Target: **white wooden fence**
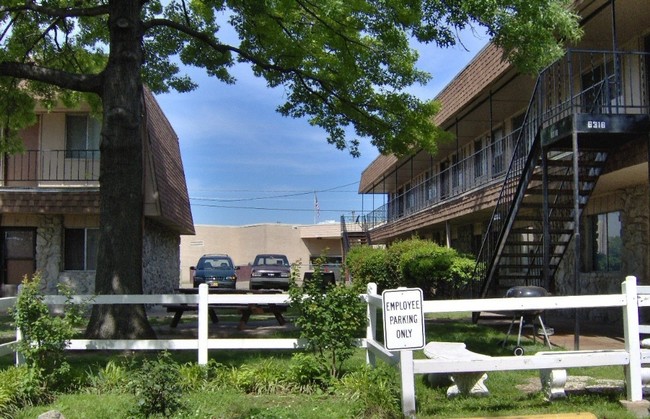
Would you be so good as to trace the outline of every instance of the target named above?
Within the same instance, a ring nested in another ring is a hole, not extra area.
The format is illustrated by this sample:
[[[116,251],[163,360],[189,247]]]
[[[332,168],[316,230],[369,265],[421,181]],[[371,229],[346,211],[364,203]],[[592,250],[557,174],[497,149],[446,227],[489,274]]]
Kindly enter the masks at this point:
[[[377,339],[376,330],[378,314],[382,307],[382,296],[377,294],[376,284],[369,284],[367,297],[369,323],[366,339],[368,362],[374,363],[377,356],[390,363],[399,363],[402,386],[402,407],[404,415],[409,417],[415,414],[415,401],[414,374],[443,374],[534,369],[544,371],[577,367],[612,365],[620,365],[625,366],[627,401],[642,401],[642,375],[647,376],[648,370],[642,369],[642,364],[650,363],[650,352],[641,348],[640,333],[650,333],[650,326],[639,326],[638,308],[650,306],[650,287],[646,286],[637,287],[635,277],[629,276],[622,284],[622,292],[618,294],[550,297],[506,298],[423,301],[423,313],[525,311],[584,308],[619,307],[623,310],[625,350],[616,349],[593,351],[559,351],[547,352],[542,356],[521,356],[481,357],[461,362],[457,360],[437,359],[413,359],[413,351],[407,350],[396,352],[387,351]]]
[[[642,401],[642,375],[648,376],[641,365],[650,362],[650,351],[641,348],[640,334],[650,334],[650,326],[639,324],[638,308],[650,306],[650,286],[637,286],[635,277],[629,276],[622,284],[621,294],[549,297],[508,298],[423,301],[423,313],[486,312],[618,307],[623,310],[625,348],[600,351],[556,351],[540,356],[515,356],[489,357],[462,362],[436,359],[413,359],[413,350],[388,351],[377,338],[377,325],[381,320],[382,298],[377,292],[376,284],[368,284],[368,293],[362,296],[367,302],[368,325],[365,339],[359,339],[358,346],[367,349],[367,361],[373,365],[378,357],[390,363],[399,364],[402,389],[402,408],[405,416],[413,416],[415,411],[415,374],[439,373],[444,374],[485,371],[526,370],[530,369],[547,370],[592,366],[621,365],[625,367],[627,396],[628,401]],[[197,295],[172,294],[149,295],[73,296],[71,302],[97,304],[196,304],[198,308],[198,335],[196,339],[141,340],[100,340],[72,339],[69,350],[196,350],[199,364],[207,364],[209,349],[303,349],[306,345],[305,340],[288,338],[248,338],[210,339],[208,335],[209,305],[257,304],[289,304],[288,294],[248,295],[209,295],[207,285],[201,284]],[[16,297],[0,298],[0,311],[15,305]],[[15,341],[0,345],[0,356],[14,352]],[[45,302],[49,304],[64,304],[65,296],[46,296]]]
[[[177,294],[149,295],[77,295],[71,297],[71,303],[90,304],[184,304],[197,305],[198,335],[196,339],[164,339],[140,340],[118,339],[111,340],[87,339],[72,339],[67,349],[74,350],[196,350],[198,363],[203,365],[208,363],[208,350],[213,349],[298,349],[306,347],[306,342],[300,339],[286,338],[248,338],[210,339],[208,333],[209,318],[208,313],[209,305],[222,305],[229,306],[243,304],[289,304],[289,298],[288,294],[244,294],[210,295],[206,284],[201,284],[197,295]],[[65,304],[66,296],[53,296],[44,297],[44,303],[55,305]],[[0,356],[13,352],[15,341],[0,345]],[[0,298],[0,309],[11,307],[15,303],[16,297]]]

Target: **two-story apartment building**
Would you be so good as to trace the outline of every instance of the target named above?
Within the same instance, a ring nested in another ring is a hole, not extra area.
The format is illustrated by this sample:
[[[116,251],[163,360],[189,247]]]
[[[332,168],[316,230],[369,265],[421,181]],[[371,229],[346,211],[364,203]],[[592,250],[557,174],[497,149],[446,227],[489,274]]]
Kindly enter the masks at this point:
[[[48,110],[37,110],[37,123],[21,132],[25,152],[13,155],[3,155],[0,164],[0,223],[2,252],[0,256],[0,281],[6,294],[12,293],[25,275],[40,271],[45,281],[47,293],[56,293],[56,284],[63,282],[73,286],[76,293],[93,293],[96,262],[99,221],[99,161],[100,122],[91,115],[89,108],[69,109],[60,107]],[[146,293],[169,292],[178,285],[180,273],[180,235],[195,234],[177,136],[151,93],[146,88],[143,99],[146,107],[144,149],[145,163],[145,224],[143,258],[143,287]]]
[[[624,275],[635,275],[644,283],[650,283],[650,191],[648,160],[650,93],[650,8],[646,0],[575,0],[585,35],[578,45],[574,45],[563,58],[536,76],[522,74],[502,59],[500,50],[490,43],[437,96],[443,107],[434,122],[454,135],[455,141],[441,144],[435,156],[422,151],[400,158],[393,155],[381,155],[362,172],[359,193],[372,194],[373,210],[365,219],[372,243],[385,243],[417,235],[476,255],[480,282],[473,291],[475,296],[503,296],[508,288],[517,285],[540,285],[559,295],[617,292]]]

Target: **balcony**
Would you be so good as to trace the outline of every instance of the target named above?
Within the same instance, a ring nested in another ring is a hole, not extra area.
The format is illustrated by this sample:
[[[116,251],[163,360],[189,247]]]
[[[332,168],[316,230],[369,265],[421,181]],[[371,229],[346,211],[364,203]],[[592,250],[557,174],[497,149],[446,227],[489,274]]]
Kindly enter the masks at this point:
[[[523,125],[501,137],[492,135],[477,152],[469,153],[475,139],[466,139],[457,150],[465,150],[465,154],[457,154],[421,157],[421,153],[411,157],[411,164],[402,163],[390,173],[384,173],[383,179],[409,179],[382,192],[389,196],[389,202],[366,215],[365,222],[369,230],[400,221],[408,222],[408,218],[424,211],[443,206],[455,198],[502,184],[509,168],[523,166],[536,136],[542,134],[546,146],[565,135],[565,129],[581,131],[580,123],[584,122],[584,129],[601,136],[600,141],[606,141],[611,129],[624,130],[648,115],[648,75],[647,68],[650,58],[649,53],[574,50],[541,73],[538,79],[536,93],[532,98],[510,97],[511,101],[531,100]],[[481,130],[489,132],[493,127],[514,115],[502,115],[496,120],[488,120]],[[466,121],[459,119],[453,129],[463,132],[463,124],[469,126],[480,118]],[[431,175],[425,176],[412,167],[428,167]],[[418,164],[417,159],[433,159],[431,164]],[[499,106],[506,109],[504,99],[508,97],[500,97]],[[490,111],[492,116],[492,105],[487,101]],[[584,116],[573,120],[572,115]],[[468,156],[458,160],[457,155]]]
[[[99,150],[27,150],[23,152],[11,155],[5,153],[0,164],[1,168],[0,185],[7,188],[58,187],[99,187],[99,178],[100,154]]]

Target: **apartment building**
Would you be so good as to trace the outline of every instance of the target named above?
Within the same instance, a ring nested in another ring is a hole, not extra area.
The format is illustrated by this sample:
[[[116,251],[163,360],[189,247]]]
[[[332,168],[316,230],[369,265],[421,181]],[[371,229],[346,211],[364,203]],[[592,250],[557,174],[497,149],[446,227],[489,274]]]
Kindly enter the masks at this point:
[[[373,243],[387,243],[417,235],[477,256],[479,282],[472,291],[474,296],[503,296],[508,288],[517,285],[541,285],[558,296],[618,292],[625,275],[636,275],[643,284],[650,284],[650,193],[648,164],[650,124],[650,9],[646,0],[583,0],[573,2],[586,35],[563,58],[534,76],[523,74],[502,59],[500,50],[488,44],[437,97],[443,108],[434,121],[455,136],[452,142],[441,144],[436,155],[422,151],[400,158],[393,155],[378,156],[361,174],[359,193],[371,195],[374,210],[365,217],[365,225]]]
[[[4,154],[0,163],[0,227],[1,231],[0,282],[5,294],[12,294],[24,276],[39,271],[43,277],[46,293],[56,293],[57,283],[71,284],[76,294],[91,294],[94,290],[99,221],[99,164],[101,158],[99,148],[100,122],[91,115],[89,108],[69,109],[60,107],[49,110],[37,110],[37,123],[21,132],[25,151],[14,155]],[[195,234],[177,136],[151,93],[146,89],[143,97],[146,111],[144,137],[145,175],[145,224],[143,258],[143,285],[145,293],[170,292],[178,286],[180,267],[180,235]]]

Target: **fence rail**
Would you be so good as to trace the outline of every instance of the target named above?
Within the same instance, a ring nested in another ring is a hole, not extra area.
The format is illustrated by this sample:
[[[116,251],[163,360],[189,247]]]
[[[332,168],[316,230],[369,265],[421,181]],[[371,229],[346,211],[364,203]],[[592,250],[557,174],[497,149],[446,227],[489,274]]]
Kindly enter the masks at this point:
[[[640,334],[650,332],[650,326],[640,325],[638,311],[640,307],[650,306],[650,287],[636,287],[636,277],[629,276],[622,284],[621,294],[544,297],[510,298],[495,298],[435,301],[423,301],[423,313],[486,312],[509,312],[562,309],[620,307],[623,311],[624,324],[625,350],[616,349],[597,351],[556,351],[547,353],[543,356],[513,356],[489,357],[461,362],[457,360],[421,359],[413,360],[413,350],[406,350],[395,352],[386,351],[377,339],[378,312],[382,310],[382,298],[377,293],[376,284],[369,284],[367,296],[369,324],[366,335],[366,344],[369,363],[374,363],[376,355],[390,363],[399,363],[402,383],[402,408],[405,416],[410,417],[415,413],[415,397],[414,374],[443,373],[449,374],[454,373],[486,371],[528,370],[532,369],[547,370],[589,366],[622,365],[626,368],[626,388],[628,401],[642,401],[643,376],[650,375],[650,370],[642,368],[642,364],[650,362],[650,351],[641,349]]]
[[[636,278],[629,276],[622,284],[621,294],[545,297],[472,299],[423,301],[423,313],[486,312],[505,312],[589,308],[619,308],[623,309],[625,350],[615,348],[587,353],[583,351],[550,351],[541,356],[513,356],[489,357],[464,362],[413,358],[413,350],[389,351],[377,337],[383,304],[382,296],[378,294],[376,284],[369,283],[367,293],[361,296],[367,304],[368,325],[365,339],[358,339],[357,346],[366,349],[367,363],[374,364],[377,357],[391,364],[399,364],[402,384],[402,408],[405,416],[412,416],[415,411],[415,392],[414,375],[419,374],[536,369],[543,370],[588,366],[621,365],[626,368],[627,398],[630,402],[642,400],[643,377],[650,377],[650,369],[642,368],[642,364],[650,363],[650,350],[641,350],[640,334],[650,334],[650,325],[639,325],[639,307],[650,307],[650,286],[636,286]],[[209,305],[258,304],[289,304],[288,294],[250,295],[210,295],[206,284],[201,284],[197,295],[180,295],[176,294],[154,295],[72,296],[72,302],[87,304],[196,304],[198,308],[198,335],[196,339],[138,340],[101,340],[73,339],[68,348],[74,350],[197,350],[198,363],[203,365],[208,363],[208,349],[271,349],[298,350],[306,347],[306,340],[289,338],[247,339],[210,339],[208,333]],[[0,345],[0,355],[15,352],[16,341]],[[0,298],[0,309],[5,310],[13,306],[17,297]],[[63,296],[46,296],[44,300],[47,304],[63,304],[67,298]]]

